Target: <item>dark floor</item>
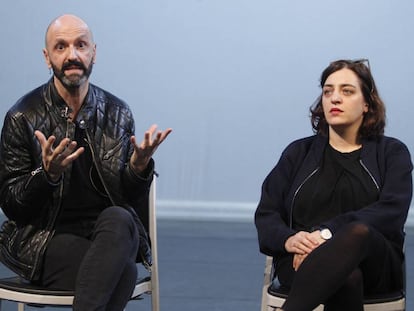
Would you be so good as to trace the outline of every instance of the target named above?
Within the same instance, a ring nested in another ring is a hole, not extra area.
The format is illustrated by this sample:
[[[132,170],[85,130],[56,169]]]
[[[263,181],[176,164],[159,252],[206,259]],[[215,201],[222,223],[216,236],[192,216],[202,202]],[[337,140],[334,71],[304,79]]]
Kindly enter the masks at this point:
[[[256,239],[256,232],[252,223],[212,222],[197,222],[170,220],[163,219],[158,222],[158,234],[160,281],[160,302],[161,310],[176,311],[196,310],[201,311],[259,311],[264,262],[264,256],[259,254]],[[414,310],[414,268],[412,264],[414,256],[414,228],[408,230],[406,246],[407,258],[407,310]],[[149,297],[141,301],[133,301],[128,304],[127,311],[138,310],[150,310]],[[3,305],[3,311],[16,310],[15,304],[6,301]],[[3,266],[0,270],[1,276],[9,273]],[[43,308],[44,311],[59,310],[58,308]],[[26,310],[39,310],[31,307]]]

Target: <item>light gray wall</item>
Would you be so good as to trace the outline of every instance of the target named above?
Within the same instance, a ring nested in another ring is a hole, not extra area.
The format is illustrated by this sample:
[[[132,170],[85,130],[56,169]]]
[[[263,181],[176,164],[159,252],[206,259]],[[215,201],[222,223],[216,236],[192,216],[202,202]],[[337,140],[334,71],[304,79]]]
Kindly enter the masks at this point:
[[[414,5],[411,0],[331,1],[285,0],[124,0],[120,1],[84,0],[61,1],[51,0],[3,0],[0,15],[1,60],[0,81],[2,96],[0,116],[23,94],[47,80],[49,76],[41,51],[44,41],[44,32],[51,19],[63,13],[74,13],[85,19],[93,30],[98,48],[98,56],[91,81],[114,93],[128,102],[134,111],[138,134],[155,122],[162,128],[171,127],[175,130],[156,155],[157,169],[160,174],[158,194],[162,206],[169,207],[173,213],[179,213],[179,208],[185,206],[193,213],[203,209],[209,211],[216,207],[215,214],[230,209],[229,217],[236,217],[236,210],[242,210],[249,216],[259,198],[261,183],[278,159],[283,148],[294,139],[312,134],[308,116],[308,108],[317,96],[319,75],[330,61],[340,58],[368,58],[379,89],[387,105],[388,119],[387,134],[402,139],[413,151],[414,139],[411,126],[413,101],[414,51]]]

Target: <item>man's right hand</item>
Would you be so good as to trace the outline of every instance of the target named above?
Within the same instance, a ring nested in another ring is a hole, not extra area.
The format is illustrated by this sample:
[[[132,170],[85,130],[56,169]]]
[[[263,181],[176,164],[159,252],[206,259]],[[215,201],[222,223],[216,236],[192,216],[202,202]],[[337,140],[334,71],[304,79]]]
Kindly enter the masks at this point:
[[[49,177],[52,182],[58,182],[61,176],[68,166],[81,155],[84,151],[84,147],[77,148],[77,141],[72,141],[68,138],[64,138],[54,149],[53,145],[57,138],[53,135],[47,138],[45,136],[41,131],[37,130],[34,133],[38,140],[41,146],[42,152],[42,158],[43,168]]]

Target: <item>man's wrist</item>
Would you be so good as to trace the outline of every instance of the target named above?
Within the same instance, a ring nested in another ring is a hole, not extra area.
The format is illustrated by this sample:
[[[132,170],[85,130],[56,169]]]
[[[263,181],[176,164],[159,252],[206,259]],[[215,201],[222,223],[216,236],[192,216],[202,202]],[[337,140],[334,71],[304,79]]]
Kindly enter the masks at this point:
[[[132,171],[135,175],[142,176],[144,171],[146,170],[147,166],[136,166],[131,163],[130,162],[130,167]]]
[[[43,177],[50,185],[55,186],[59,185],[62,180],[62,173],[56,180],[51,177],[44,169],[43,166],[41,166],[31,172],[32,178],[40,174],[40,176],[44,176]]]
[[[49,183],[49,184],[53,185],[57,185],[61,182],[62,178],[62,174],[58,175],[59,176],[55,175],[52,175],[48,173],[45,171],[46,178]]]
[[[130,161],[129,166],[129,168],[132,174],[141,179],[145,179],[149,177],[153,172],[154,168],[154,163],[152,159],[150,159],[150,160],[144,168],[134,166]]]

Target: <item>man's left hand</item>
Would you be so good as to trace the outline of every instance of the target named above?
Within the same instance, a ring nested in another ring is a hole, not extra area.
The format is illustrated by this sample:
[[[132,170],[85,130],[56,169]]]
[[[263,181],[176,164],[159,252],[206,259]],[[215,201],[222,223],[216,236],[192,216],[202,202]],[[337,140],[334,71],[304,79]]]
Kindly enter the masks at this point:
[[[143,141],[138,144],[135,136],[131,136],[131,142],[134,147],[134,151],[131,158],[130,163],[131,167],[135,173],[140,174],[146,169],[150,160],[158,147],[167,137],[172,131],[171,127],[163,131],[157,131],[157,125],[154,124],[145,132]]]

